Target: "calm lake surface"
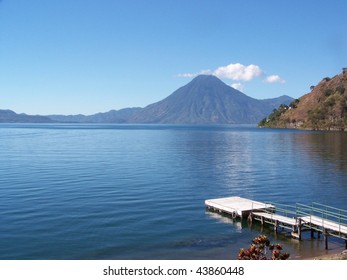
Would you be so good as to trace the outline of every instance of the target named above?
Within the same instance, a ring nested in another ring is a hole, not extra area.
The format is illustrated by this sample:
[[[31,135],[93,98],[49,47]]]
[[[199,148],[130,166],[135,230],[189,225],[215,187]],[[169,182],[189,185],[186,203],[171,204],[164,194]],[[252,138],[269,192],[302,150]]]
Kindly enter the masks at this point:
[[[282,242],[293,259],[313,256],[318,252],[325,253],[323,240],[305,238],[301,242],[287,238],[282,233],[274,234],[271,227],[262,228],[256,222],[251,226],[245,221],[238,220],[234,222],[229,218],[207,211],[203,202],[207,199],[230,196],[239,196],[265,202],[275,202],[288,204],[317,202],[340,208],[347,209],[347,133],[337,132],[317,132],[271,129],[258,129],[253,126],[98,125],[62,124],[0,124],[0,259],[236,259],[240,248],[249,246],[251,239],[263,232],[274,242]],[[344,247],[343,241],[331,239],[330,250]]]

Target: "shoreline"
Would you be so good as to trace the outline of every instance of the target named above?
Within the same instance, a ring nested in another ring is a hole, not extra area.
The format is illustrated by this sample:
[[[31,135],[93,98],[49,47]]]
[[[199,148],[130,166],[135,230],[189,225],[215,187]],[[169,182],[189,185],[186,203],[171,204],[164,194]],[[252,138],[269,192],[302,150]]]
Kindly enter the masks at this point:
[[[347,250],[343,250],[339,249],[340,250],[335,250],[332,252],[331,252],[324,254],[318,255],[313,257],[300,259],[301,260],[347,260]]]

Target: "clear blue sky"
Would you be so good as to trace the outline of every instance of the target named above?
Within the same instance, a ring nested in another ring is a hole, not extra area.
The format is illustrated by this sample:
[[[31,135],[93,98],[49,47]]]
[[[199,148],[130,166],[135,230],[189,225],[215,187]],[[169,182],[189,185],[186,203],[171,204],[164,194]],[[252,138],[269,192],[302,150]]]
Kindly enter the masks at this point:
[[[240,1],[228,0],[46,0],[0,0],[0,109],[11,109],[18,113],[37,114],[90,114],[128,107],[142,107],[165,98],[178,88],[186,84],[196,75],[203,73],[213,74],[219,77],[226,83],[240,89],[247,95],[258,99],[271,98],[286,94],[296,98],[308,92],[310,86],[318,83],[322,78],[340,73],[342,67],[347,67],[347,0],[320,1],[316,0],[244,0]]]

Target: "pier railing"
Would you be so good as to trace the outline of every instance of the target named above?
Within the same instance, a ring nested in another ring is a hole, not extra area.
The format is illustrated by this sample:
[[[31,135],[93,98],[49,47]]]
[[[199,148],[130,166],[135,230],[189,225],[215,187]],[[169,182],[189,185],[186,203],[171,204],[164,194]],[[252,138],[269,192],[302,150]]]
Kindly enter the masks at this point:
[[[276,213],[276,214],[284,216],[290,218],[296,218],[296,206],[289,205],[285,204],[277,203],[272,203],[270,204],[275,206],[275,209],[273,209],[272,213]]]
[[[343,209],[336,208],[318,203],[314,203],[310,206],[298,203],[297,202],[296,207],[297,217],[305,217],[305,220],[309,222],[311,228],[320,231],[326,230],[330,230],[329,234],[335,236],[342,237],[346,238],[347,234],[347,211]]]
[[[293,230],[293,226],[295,226],[296,222],[296,210],[295,206],[287,205],[286,204],[274,203],[270,202],[272,203],[266,203],[266,205],[270,205],[273,207],[266,207],[266,209],[263,209],[264,214],[260,213],[255,213],[254,215],[254,219],[261,221],[262,223],[267,222],[265,223],[273,224],[275,229],[279,228],[285,228],[291,230]]]
[[[311,231],[311,239],[317,231],[318,237],[323,234],[325,242],[325,248],[328,249],[328,237],[331,235],[345,240],[345,247],[347,250],[347,210],[337,208],[318,203],[314,203],[307,205],[298,203],[291,205],[270,202],[264,203],[238,197],[228,197],[211,200],[206,200],[205,203],[208,207],[224,213],[232,214],[232,218],[240,217],[242,218],[247,216],[250,223],[253,219],[261,222],[262,225],[267,224],[273,225],[276,233],[278,229],[289,229],[291,232],[291,236],[301,240],[302,236],[302,232]]]
[[[304,225],[319,232],[325,233],[329,232],[329,235],[340,237],[347,240],[347,210],[337,208],[318,203],[312,203],[312,205],[308,205],[297,203],[296,206],[270,202],[272,203],[270,204],[275,206],[275,208],[263,211],[273,216],[280,215],[284,217],[296,219],[299,223],[299,218]]]

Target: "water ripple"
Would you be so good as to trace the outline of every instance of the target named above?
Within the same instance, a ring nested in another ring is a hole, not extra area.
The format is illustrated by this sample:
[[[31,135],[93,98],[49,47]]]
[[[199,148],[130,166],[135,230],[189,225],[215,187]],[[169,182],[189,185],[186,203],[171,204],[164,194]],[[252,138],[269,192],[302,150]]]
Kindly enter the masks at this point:
[[[259,130],[252,127],[216,126],[192,126],[50,125],[0,125],[0,204],[1,220],[0,243],[1,250],[0,259],[202,259],[235,258],[238,248],[246,246],[256,232],[243,224],[237,224],[212,216],[205,212],[204,199],[237,195],[260,200],[287,203],[309,203],[315,201],[342,208],[347,204],[347,154],[346,150],[347,136],[342,133],[323,133],[274,130]],[[288,243],[293,252],[300,249]]]

